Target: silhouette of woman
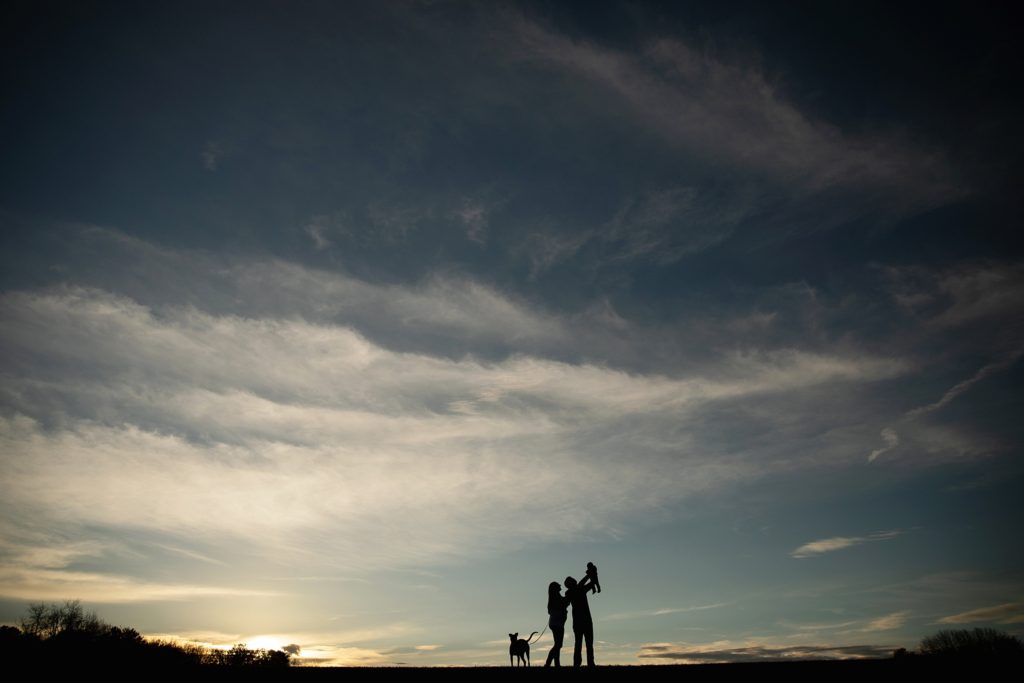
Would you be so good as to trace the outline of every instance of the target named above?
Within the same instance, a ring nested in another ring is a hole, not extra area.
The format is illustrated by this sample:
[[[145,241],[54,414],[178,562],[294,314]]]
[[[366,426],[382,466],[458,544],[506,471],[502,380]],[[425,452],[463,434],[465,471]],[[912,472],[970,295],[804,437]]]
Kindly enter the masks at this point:
[[[560,650],[563,644],[564,631],[569,603],[569,599],[561,595],[561,586],[558,582],[554,581],[549,584],[548,591],[548,606],[549,620],[548,625],[554,638],[554,643],[548,654],[544,667],[551,666],[553,661],[555,667],[560,667]]]

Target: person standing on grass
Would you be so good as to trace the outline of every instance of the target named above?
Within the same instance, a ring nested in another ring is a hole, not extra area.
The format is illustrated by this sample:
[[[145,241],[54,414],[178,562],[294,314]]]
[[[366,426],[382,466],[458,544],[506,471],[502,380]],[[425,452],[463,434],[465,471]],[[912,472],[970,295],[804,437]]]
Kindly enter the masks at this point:
[[[561,595],[561,585],[556,581],[549,583],[547,608],[549,615],[548,625],[551,631],[554,643],[549,652],[544,667],[553,665],[560,668],[560,651],[563,644],[565,623],[568,616],[567,611],[570,603],[567,597]]]
[[[585,640],[587,653],[587,664],[589,668],[595,666],[593,649],[594,627],[587,596],[592,584],[590,577],[585,577],[580,583],[570,576],[565,578],[566,596],[572,608],[572,626],[575,640],[573,667],[580,667],[582,662],[581,648]]]

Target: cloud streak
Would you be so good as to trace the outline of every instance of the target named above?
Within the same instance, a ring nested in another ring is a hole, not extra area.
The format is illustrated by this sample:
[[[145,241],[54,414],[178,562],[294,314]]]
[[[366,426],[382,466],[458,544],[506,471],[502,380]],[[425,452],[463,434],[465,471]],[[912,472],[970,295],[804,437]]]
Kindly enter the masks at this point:
[[[891,657],[893,647],[877,645],[848,645],[834,646],[824,645],[772,646],[760,645],[729,647],[724,647],[720,644],[696,645],[652,644],[642,646],[636,657],[643,660],[667,660],[678,663],[731,663],[777,661],[831,660],[840,659],[865,659]]]
[[[733,603],[715,603],[711,604],[685,607],[679,607],[661,608],[653,610],[619,613],[613,614],[603,617],[604,620],[626,620],[656,617],[699,611],[711,610],[726,606]]]
[[[61,601],[71,596],[93,603],[123,603],[180,601],[226,597],[261,598],[276,597],[282,595],[278,592],[228,586],[204,585],[184,582],[174,583],[152,581],[133,576],[93,571],[79,571],[69,567],[70,558],[60,562],[38,561],[40,552],[59,549],[35,546],[21,549],[24,551],[6,559],[0,566],[0,595],[8,599],[31,601]]]
[[[680,41],[666,38],[651,41],[641,53],[622,52],[581,40],[573,40],[525,19],[515,23],[516,33],[524,58],[533,58],[592,81],[617,97],[638,121],[673,142],[713,159],[726,159],[736,165],[780,175],[811,190],[840,186],[866,186],[918,204],[949,200],[945,193],[960,193],[947,162],[937,152],[920,150],[894,139],[854,137],[803,112],[758,68],[727,63]]]
[[[987,622],[1007,625],[1024,623],[1024,603],[1013,602],[987,607],[979,608],[941,618],[938,623],[945,624],[965,624],[981,622]]]
[[[900,529],[873,533],[866,536],[850,537],[835,537],[809,542],[797,548],[790,553],[791,557],[798,558],[804,558],[813,557],[870,542],[889,540],[897,537],[903,533]]]
[[[908,611],[899,611],[871,620],[862,630],[866,632],[885,631],[899,629],[905,624],[911,612]]]
[[[945,392],[941,398],[933,403],[913,409],[907,412],[905,418],[913,419],[942,409],[973,386],[994,374],[1007,369],[1017,363],[1024,354],[1024,349],[1020,349],[999,360],[983,367],[969,378],[958,383]]]
[[[899,435],[894,429],[887,427],[882,430],[880,434],[885,444],[883,447],[873,450],[867,457],[868,462],[872,462],[882,455],[892,450],[898,446],[900,442]]]

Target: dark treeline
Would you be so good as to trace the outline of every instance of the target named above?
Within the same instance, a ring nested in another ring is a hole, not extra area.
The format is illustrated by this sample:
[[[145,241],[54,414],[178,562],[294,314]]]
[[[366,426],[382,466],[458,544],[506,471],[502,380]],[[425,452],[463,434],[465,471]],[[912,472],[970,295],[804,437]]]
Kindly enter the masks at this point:
[[[138,666],[170,668],[207,666],[242,667],[287,667],[291,663],[289,654],[279,650],[251,649],[240,643],[227,650],[207,648],[197,645],[144,639],[135,629],[110,625],[99,619],[95,613],[85,611],[78,600],[57,604],[36,603],[31,605],[19,628],[11,626],[0,626],[0,654],[4,661],[22,661],[44,666]]]
[[[972,630],[944,630],[923,639],[920,648],[922,654],[936,657],[1020,659],[1024,657],[1024,644],[1019,638],[992,628],[976,628]]]

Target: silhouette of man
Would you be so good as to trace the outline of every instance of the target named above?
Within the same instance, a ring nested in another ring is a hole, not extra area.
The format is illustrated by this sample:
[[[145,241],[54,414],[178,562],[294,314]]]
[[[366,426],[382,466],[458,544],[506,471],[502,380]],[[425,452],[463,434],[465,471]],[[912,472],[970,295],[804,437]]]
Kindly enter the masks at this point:
[[[573,577],[569,576],[565,580],[564,584],[566,588],[565,597],[571,602],[574,639],[574,656],[573,661],[574,667],[581,667],[582,658],[581,647],[586,641],[587,661],[588,668],[595,666],[593,650],[594,630],[592,618],[587,597],[591,584],[589,577],[585,577],[581,582],[577,582]]]

